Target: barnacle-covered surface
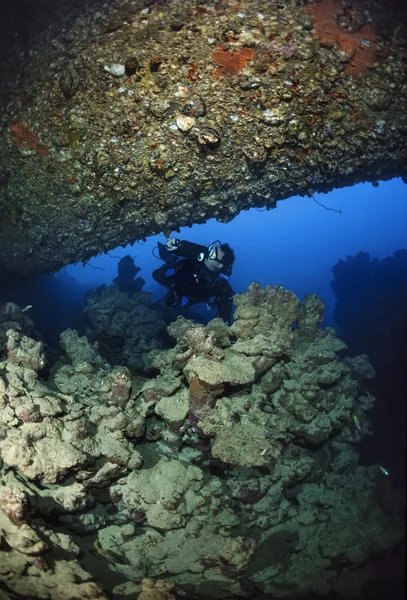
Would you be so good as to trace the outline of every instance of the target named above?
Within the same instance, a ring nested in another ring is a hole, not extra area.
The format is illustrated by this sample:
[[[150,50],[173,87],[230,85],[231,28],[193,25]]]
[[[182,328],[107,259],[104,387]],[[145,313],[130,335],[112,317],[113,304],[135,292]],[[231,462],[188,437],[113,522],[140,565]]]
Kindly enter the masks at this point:
[[[407,156],[407,40],[406,3],[365,0],[306,2],[291,0],[117,0],[84,2],[36,0],[11,22],[7,22],[7,2],[2,17],[1,95],[0,106],[0,209],[1,213],[0,266],[23,273],[49,271],[147,235],[214,217],[226,222],[243,209],[258,206],[274,207],[277,200],[368,180],[404,175]]]
[[[171,599],[178,593],[190,598],[300,598],[331,593],[361,590],[371,573],[365,563],[403,538],[401,497],[377,465],[360,466],[356,446],[365,436],[373,434],[367,415],[375,400],[364,388],[364,379],[375,376],[366,356],[345,357],[346,347],[332,328],[320,329],[324,306],[317,296],[309,294],[301,304],[293,293],[278,286],[264,288],[253,282],[245,293],[236,296],[235,322],[230,328],[217,318],[204,327],[180,316],[167,330],[176,342],[172,348],[135,346],[131,357],[131,343],[121,355],[124,364],[112,366],[98,352],[96,328],[91,342],[72,329],[62,333],[60,357],[47,365],[42,343],[32,338],[33,322],[12,303],[0,310],[0,526],[3,543],[0,547],[0,580],[6,590],[28,598],[78,598],[128,597]],[[140,292],[130,296],[108,287],[87,299],[98,324],[107,313],[105,333],[128,318],[132,298],[137,305]],[[151,309],[146,300],[138,317],[146,316],[146,331],[151,335]],[[117,302],[117,315],[112,316],[109,295]]]

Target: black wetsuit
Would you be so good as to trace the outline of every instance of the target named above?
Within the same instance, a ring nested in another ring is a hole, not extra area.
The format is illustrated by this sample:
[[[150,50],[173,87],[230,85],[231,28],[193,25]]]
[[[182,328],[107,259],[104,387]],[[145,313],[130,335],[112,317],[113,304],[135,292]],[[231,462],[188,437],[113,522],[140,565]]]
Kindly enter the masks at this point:
[[[166,263],[152,273],[154,279],[169,290],[168,304],[178,306],[190,306],[198,303],[212,301],[217,308],[219,315],[229,325],[231,321],[233,291],[227,280],[218,272],[212,272],[205,265],[203,260],[199,261],[198,256],[206,251],[206,247],[183,240],[178,247],[172,251],[167,250],[165,246],[160,243],[158,247],[160,256]]]

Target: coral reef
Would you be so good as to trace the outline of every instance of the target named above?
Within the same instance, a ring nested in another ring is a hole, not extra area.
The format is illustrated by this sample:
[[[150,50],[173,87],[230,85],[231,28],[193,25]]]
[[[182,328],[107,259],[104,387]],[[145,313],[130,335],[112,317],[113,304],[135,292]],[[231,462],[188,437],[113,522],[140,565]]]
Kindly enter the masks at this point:
[[[120,291],[120,285],[107,287],[103,285],[94,292],[89,292],[86,296],[86,305],[83,313],[86,324],[86,336],[97,347],[100,354],[106,358],[110,364],[126,366],[133,371],[140,373],[147,373],[151,368],[147,353],[156,348],[170,347],[171,342],[166,329],[166,325],[159,313],[151,307],[151,294],[141,291],[130,293]],[[141,285],[139,277],[133,281],[138,289]],[[130,288],[127,282],[126,289]]]
[[[0,580],[3,589],[12,591],[12,597],[18,594],[22,597],[51,599],[64,597],[70,600],[107,600],[100,586],[93,581],[91,575],[81,568],[78,559],[80,549],[67,534],[55,532],[48,528],[43,519],[31,519],[28,504],[28,493],[18,488],[25,487],[19,479],[14,479],[11,474],[5,475],[2,471],[0,481],[0,526],[2,541],[0,568]],[[2,597],[10,597],[2,592]]]
[[[367,356],[343,357],[346,347],[331,328],[320,330],[323,306],[317,296],[309,295],[302,304],[293,293],[278,286],[262,288],[254,282],[244,294],[236,295],[235,323],[230,327],[218,318],[203,326],[180,317],[167,329],[176,342],[170,350],[156,346],[148,352],[149,377],[132,373],[126,365],[112,366],[92,342],[71,329],[62,333],[60,359],[50,367],[47,380],[42,379],[43,345],[24,334],[26,314],[13,307],[16,328],[8,327],[0,358],[0,527],[5,544],[0,547],[0,579],[9,591],[27,598],[59,598],[63,589],[67,598],[103,598],[103,590],[114,597],[169,598],[179,595],[202,598],[262,598],[270,596],[294,598],[343,590],[352,578],[362,587],[370,574],[362,565],[402,539],[402,498],[376,465],[360,466],[357,445],[372,432],[366,413],[375,401],[365,390],[364,379],[373,375]],[[99,290],[94,297],[96,314],[112,311],[111,297],[118,301],[118,320],[129,305],[133,311],[143,293],[130,296],[113,287]],[[147,330],[151,322],[148,310],[140,302],[139,327],[145,315]]]

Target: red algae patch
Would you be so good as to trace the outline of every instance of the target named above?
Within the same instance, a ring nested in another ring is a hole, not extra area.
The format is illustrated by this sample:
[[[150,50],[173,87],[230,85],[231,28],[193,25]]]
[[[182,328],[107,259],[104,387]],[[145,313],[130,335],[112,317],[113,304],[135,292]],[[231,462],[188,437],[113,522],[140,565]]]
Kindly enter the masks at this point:
[[[337,17],[343,13],[343,6],[340,0],[322,0],[306,7],[306,12],[312,16],[315,31],[314,38],[319,38],[322,43],[328,45],[338,44],[345,53],[351,57],[345,69],[346,73],[357,76],[363,75],[374,60],[375,48],[375,44],[377,40],[377,36],[371,24],[365,23],[359,28],[352,28],[348,31],[339,25]]]
[[[12,139],[18,148],[25,150],[35,151],[39,156],[45,156],[49,154],[49,149],[47,145],[40,143],[38,136],[31,130],[25,122],[21,121],[14,121],[9,127]]]
[[[212,58],[217,66],[215,73],[218,77],[227,75],[234,76],[238,74],[246,66],[247,62],[253,60],[256,54],[255,50],[251,48],[242,48],[231,53],[223,49],[220,45],[217,50],[212,54]]]

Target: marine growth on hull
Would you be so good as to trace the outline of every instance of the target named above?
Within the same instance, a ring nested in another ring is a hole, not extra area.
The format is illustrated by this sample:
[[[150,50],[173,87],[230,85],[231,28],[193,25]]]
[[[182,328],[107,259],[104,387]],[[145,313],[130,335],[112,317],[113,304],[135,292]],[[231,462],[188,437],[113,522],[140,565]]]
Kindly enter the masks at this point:
[[[356,183],[407,175],[407,6],[404,0],[347,1],[335,0],[137,0],[35,0],[48,8],[37,21],[25,23],[25,15],[18,15],[19,35],[11,36],[15,23],[3,26],[8,37],[0,36],[0,130],[0,181],[6,193],[0,195],[2,234],[0,238],[0,267],[26,275],[54,271],[132,240],[214,218],[225,223],[249,207],[275,207],[277,201],[298,195],[305,196]]]
[[[252,283],[246,292],[235,296],[235,321],[230,327],[218,318],[204,326],[180,316],[166,328],[162,314],[152,306],[150,293],[122,293],[117,286],[103,287],[88,296],[85,312],[87,331],[82,338],[75,329],[62,332],[59,352],[43,345],[27,310],[9,302],[0,309],[0,581],[10,598],[149,598],[299,598],[357,589],[365,584],[369,571],[360,566],[373,556],[394,546],[402,537],[400,498],[378,465],[360,466],[357,446],[372,430],[366,414],[375,400],[365,389],[364,381],[375,376],[366,354],[351,358],[332,328],[321,329],[324,305],[316,295],[307,295],[302,303],[289,289]]]

